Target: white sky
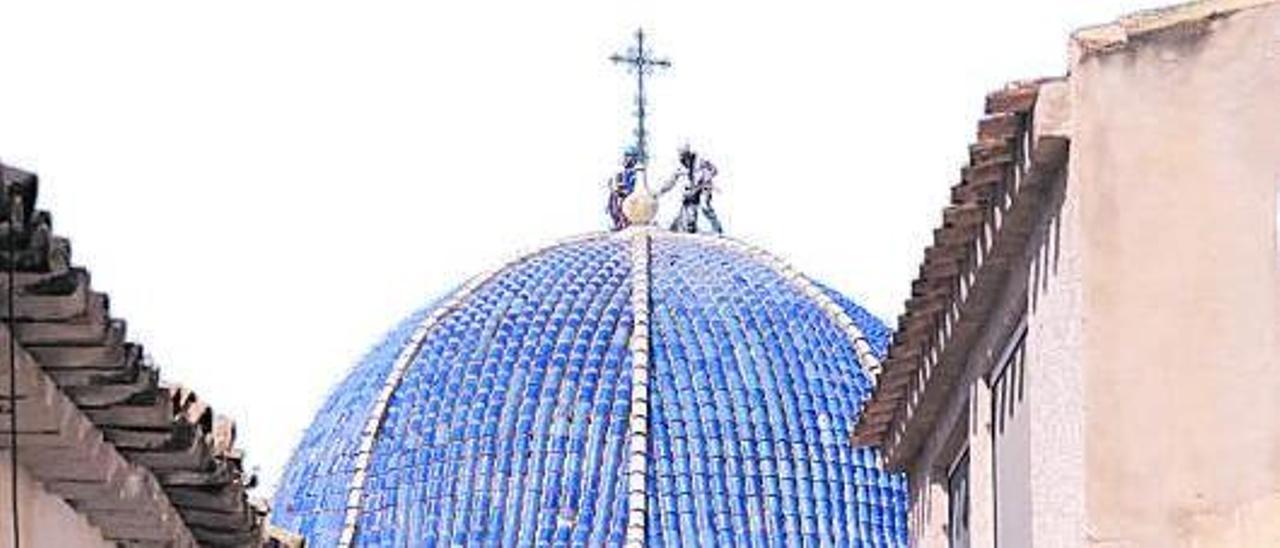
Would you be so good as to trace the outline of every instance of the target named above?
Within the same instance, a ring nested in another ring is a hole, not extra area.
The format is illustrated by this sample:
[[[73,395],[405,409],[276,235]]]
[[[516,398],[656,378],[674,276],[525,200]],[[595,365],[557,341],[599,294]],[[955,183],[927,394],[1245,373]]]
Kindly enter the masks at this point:
[[[892,324],[973,137],[985,93],[1012,79],[1063,74],[1070,30],[1154,5],[1159,1],[991,0],[972,2],[545,2],[119,1],[0,0],[0,158],[42,175],[41,205],[54,213],[56,231],[72,238],[75,262],[91,269],[96,289],[110,293],[113,310],[157,359],[166,378],[192,386],[220,412],[235,417],[251,466],[261,466],[266,495],[316,406],[349,366],[392,324],[433,296],[521,248],[605,226],[603,186],[629,137],[632,80],[604,59],[627,45],[641,24],[675,67],[652,80],[653,171],[668,174],[676,146],[687,141],[707,154],[721,169],[718,209],[731,234],[765,246],[856,299]]]

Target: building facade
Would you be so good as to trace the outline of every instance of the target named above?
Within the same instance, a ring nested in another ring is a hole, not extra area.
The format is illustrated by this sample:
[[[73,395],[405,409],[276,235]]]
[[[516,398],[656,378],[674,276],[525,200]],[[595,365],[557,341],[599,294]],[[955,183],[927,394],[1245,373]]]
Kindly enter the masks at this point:
[[[1073,34],[1069,77],[1015,83],[989,96],[970,159],[919,272],[875,390],[855,428],[854,443],[881,447],[887,469],[908,472],[911,495],[910,536],[914,546],[1280,546],[1280,246],[1277,195],[1280,190],[1280,6],[1269,1],[1195,3],[1139,14]]]

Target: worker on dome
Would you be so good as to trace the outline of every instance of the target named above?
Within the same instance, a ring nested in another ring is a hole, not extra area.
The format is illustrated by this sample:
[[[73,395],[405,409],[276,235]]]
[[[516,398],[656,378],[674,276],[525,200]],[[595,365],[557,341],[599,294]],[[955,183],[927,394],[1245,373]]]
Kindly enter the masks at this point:
[[[633,148],[629,148],[624,154],[622,162],[622,170],[610,179],[607,183],[610,193],[607,208],[607,212],[611,220],[613,230],[620,230],[627,227],[630,223],[623,210],[623,202],[634,190],[639,177],[639,172],[642,168],[639,161],[639,153]]]
[[[672,231],[691,233],[699,232],[698,222],[700,213],[705,217],[713,232],[719,234],[723,232],[722,226],[711,204],[712,194],[715,189],[714,178],[719,173],[714,164],[705,159],[699,160],[698,155],[686,145],[679,152],[680,169],[663,186],[658,195],[664,194],[683,178],[685,182],[680,211],[670,226]]]

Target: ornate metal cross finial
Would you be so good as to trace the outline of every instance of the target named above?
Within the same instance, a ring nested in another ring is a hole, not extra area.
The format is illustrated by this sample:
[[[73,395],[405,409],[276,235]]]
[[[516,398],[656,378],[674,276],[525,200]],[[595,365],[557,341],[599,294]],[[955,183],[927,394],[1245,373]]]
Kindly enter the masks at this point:
[[[635,34],[637,44],[628,48],[625,54],[614,54],[608,58],[615,63],[628,65],[630,70],[636,72],[637,84],[637,90],[635,98],[636,109],[634,113],[637,120],[637,127],[635,131],[636,142],[635,147],[639,162],[642,166],[647,164],[647,135],[645,127],[646,111],[645,76],[652,73],[654,67],[667,68],[671,66],[669,60],[661,58],[654,58],[651,51],[646,50],[645,35],[642,29],[638,29]]]

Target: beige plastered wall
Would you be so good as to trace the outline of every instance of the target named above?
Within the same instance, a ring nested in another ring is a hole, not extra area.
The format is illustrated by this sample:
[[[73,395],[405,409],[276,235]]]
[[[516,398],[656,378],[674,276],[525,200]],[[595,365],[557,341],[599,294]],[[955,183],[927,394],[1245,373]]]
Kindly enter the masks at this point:
[[[61,498],[46,491],[41,484],[19,466],[18,482],[19,518],[21,541],[22,547],[93,548],[107,548],[115,545],[104,540],[99,530],[73,509]],[[0,548],[13,547],[13,530],[11,490],[11,470],[8,453],[0,451]]]
[[[1080,306],[1084,393],[1084,545],[1102,546],[1280,546],[1280,278],[1278,274],[1276,195],[1280,185],[1280,6],[1273,4],[1144,33],[1106,51],[1089,51],[1078,35],[1070,77],[1074,126],[1066,202],[1079,221],[1069,254],[1075,257],[1083,281]],[[1037,546],[1081,545],[1073,524],[1055,524],[1052,496],[1037,501]]]
[[[1085,366],[1083,362],[1084,332],[1083,230],[1080,197],[1074,182],[1075,141],[1073,137],[1068,167],[1054,178],[1027,249],[1029,258],[1023,271],[1026,329],[1025,407],[1030,419],[1028,487],[1031,542],[1037,546],[1082,546],[1086,544],[1085,465]],[[1049,94],[1042,90],[1040,102],[1053,101],[1059,124],[1072,126],[1071,82]]]

